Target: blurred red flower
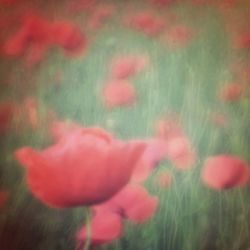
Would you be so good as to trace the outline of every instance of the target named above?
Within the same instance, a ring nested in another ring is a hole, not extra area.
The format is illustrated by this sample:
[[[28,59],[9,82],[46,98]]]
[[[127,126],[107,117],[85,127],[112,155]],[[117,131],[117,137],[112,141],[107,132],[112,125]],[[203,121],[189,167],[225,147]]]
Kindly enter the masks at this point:
[[[120,237],[122,233],[122,220],[120,216],[118,214],[107,211],[99,211],[101,212],[96,212],[91,220],[90,226],[91,234],[90,232],[91,242],[91,246],[94,246],[112,242]],[[78,249],[82,249],[85,242],[87,238],[87,231],[85,226],[83,226],[77,233],[76,237],[78,242],[80,242]]]
[[[227,155],[219,155],[213,156],[208,158],[205,162],[201,174],[201,178],[204,184],[213,189],[227,189],[235,187],[240,187],[246,185],[249,181],[250,173],[249,166],[244,161],[239,158],[235,156]]]
[[[154,169],[159,163],[161,161],[166,159],[166,156],[167,144],[165,140],[154,138],[156,139],[151,139],[143,141],[146,143],[146,147],[140,159],[137,163],[132,175],[131,182],[139,183],[143,182],[149,177],[151,173]]]
[[[224,101],[225,102],[234,102],[239,100],[243,97],[244,93],[245,86],[242,84],[236,83],[232,82],[234,83],[229,83],[223,86],[219,89],[219,96],[220,100]]]
[[[148,63],[148,59],[147,57],[138,55],[139,56],[122,56],[114,58],[111,64],[111,78],[116,79],[122,79],[127,78],[133,76],[138,73],[142,71],[146,67]]]
[[[103,90],[103,99],[105,104],[108,108],[112,108],[118,106],[128,106],[132,104],[136,101],[136,93],[134,87],[130,82],[122,80],[112,80],[112,81],[106,84]]]
[[[165,24],[164,19],[158,16],[156,16],[152,13],[147,11],[141,11],[139,12],[126,18],[125,23],[129,26],[150,36],[154,36],[159,34],[164,28]]]
[[[99,205],[92,207],[94,215],[90,223],[91,233],[90,232],[92,246],[94,245],[108,243],[120,237],[122,232],[121,225],[121,218],[129,219],[131,221],[135,223],[142,223],[151,218],[154,214],[157,208],[158,204],[158,197],[150,196],[143,186],[135,184],[128,184],[118,193],[109,200]],[[83,226],[77,234],[77,240],[83,243],[86,241],[87,234],[86,233],[86,226]]]
[[[76,26],[70,22],[66,21],[63,21],[59,22],[53,23],[52,30],[53,41],[55,45],[58,45],[63,48],[66,53],[70,55],[77,55],[84,51],[87,45],[86,38],[77,26]]]
[[[16,158],[26,169],[28,186],[35,196],[46,204],[53,207],[68,207],[84,205],[93,205],[104,201],[110,198],[122,188],[129,180],[133,170],[145,147],[144,143],[136,143],[124,142],[111,138],[109,134],[98,128],[82,128],[62,137],[57,143],[41,151],[35,150],[29,147],[25,147],[18,149],[15,153]]]
[[[62,48],[69,54],[74,55],[84,50],[86,46],[86,39],[78,27],[71,23],[67,21],[62,21],[53,23],[42,17],[36,14],[31,12],[26,14],[22,16],[21,21],[21,25],[19,29],[6,40],[3,46],[3,51],[5,55],[10,56],[16,57],[21,56],[28,52],[26,60],[29,65],[35,64],[41,61],[47,53],[48,49],[54,46],[58,46]]]
[[[194,164],[196,160],[196,152],[189,139],[185,134],[181,126],[180,122],[176,114],[171,114],[157,121],[155,129],[156,131],[156,135],[160,138],[166,140],[166,158],[170,160],[176,168],[182,170],[191,168]]]
[[[110,4],[104,4],[97,6],[93,11],[88,21],[87,26],[90,30],[99,28],[111,17],[114,12],[115,8],[114,5]]]

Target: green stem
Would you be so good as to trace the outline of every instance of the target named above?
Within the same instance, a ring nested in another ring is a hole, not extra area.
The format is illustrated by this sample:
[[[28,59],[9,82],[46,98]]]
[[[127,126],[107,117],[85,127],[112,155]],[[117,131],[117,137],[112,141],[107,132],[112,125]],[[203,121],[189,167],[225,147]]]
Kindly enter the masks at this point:
[[[91,213],[90,208],[87,208],[86,217],[86,239],[83,250],[88,250],[90,249],[91,241]]]

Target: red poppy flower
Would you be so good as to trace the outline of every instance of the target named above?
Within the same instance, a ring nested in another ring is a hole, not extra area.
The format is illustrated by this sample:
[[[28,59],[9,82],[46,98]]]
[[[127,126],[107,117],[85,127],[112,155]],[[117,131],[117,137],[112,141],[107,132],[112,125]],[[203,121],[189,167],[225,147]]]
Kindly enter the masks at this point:
[[[10,127],[12,119],[13,118],[16,107],[16,105],[14,103],[8,101],[0,103],[0,135],[6,133]]]
[[[89,21],[88,19],[88,25],[87,23],[88,28],[92,29],[96,29],[101,27],[111,16],[114,12],[114,6],[110,4],[104,4],[102,5],[101,5],[96,8],[95,9],[90,17]]]
[[[86,46],[86,41],[85,37],[76,26],[68,22],[64,21],[54,23],[50,22],[42,17],[33,13],[29,13],[24,15],[21,21],[21,26],[18,31],[11,36],[5,43],[3,47],[3,52],[8,56],[15,56],[13,57],[21,56],[27,52],[28,52],[27,63],[31,65],[41,61],[49,48],[53,46],[58,46],[64,49],[67,53],[72,54],[76,54],[84,50]]]
[[[190,140],[186,137],[178,137],[174,138],[170,139],[172,140],[167,141],[166,154],[169,159],[177,169],[183,170],[191,168],[194,164],[196,160],[196,155],[195,151],[191,145]]]
[[[136,99],[136,93],[133,85],[130,83],[126,81],[120,80],[114,80],[105,85],[103,92],[103,96],[105,105],[109,108],[112,108],[116,106],[128,106],[134,103]]]
[[[157,136],[161,138],[166,140],[166,156],[173,164],[173,165],[179,169],[187,169],[193,166],[195,162],[196,158],[196,153],[188,138],[185,134],[181,126],[180,122],[176,114],[171,114],[158,121],[155,128]]]
[[[31,13],[24,15],[21,21],[21,26],[18,31],[9,38],[6,42],[4,49],[5,54],[11,56],[19,56],[23,54],[29,47],[35,46],[43,46],[48,47],[51,43],[51,26],[48,21],[32,13]]]
[[[121,218],[118,214],[110,212],[104,211],[100,211],[102,212],[96,212],[91,220],[90,226],[91,234],[90,232],[91,242],[91,246],[94,246],[103,244],[111,242],[117,239],[121,236],[122,232],[122,223]],[[83,245],[84,245],[87,238],[87,233],[86,226],[83,226],[78,232],[76,237],[78,241],[79,243],[80,241],[79,248],[80,249],[82,249]]]
[[[55,44],[55,45],[59,45],[61,47],[68,53],[72,55],[75,55],[80,53],[84,51],[86,47],[86,39],[85,37],[78,27],[69,22],[63,21],[59,22],[56,22],[53,26],[53,40]]]
[[[147,11],[142,11],[132,16],[127,18],[126,23],[133,28],[142,32],[150,36],[158,35],[163,29],[165,25],[164,19],[160,17],[158,17]]]
[[[119,192],[108,201],[100,205],[93,207],[95,212],[108,211],[120,214],[124,218],[128,219],[136,223],[142,223],[151,218],[154,214],[157,208],[158,204],[158,197],[152,196],[147,192],[145,188],[139,185],[131,183],[127,185]]]
[[[27,182],[30,189],[36,197],[48,205],[55,207],[68,207],[84,205],[93,205],[104,201],[110,198],[122,188],[129,180],[133,170],[145,147],[144,143],[127,143],[113,139],[101,129],[83,128],[80,130],[72,131],[72,133],[64,137],[55,144],[41,151],[38,151],[28,147],[24,147],[16,151],[15,155],[17,159],[27,170]]]
[[[155,125],[155,132],[157,136],[158,137],[166,140],[170,140],[170,139],[182,136],[184,136],[180,122],[178,116],[175,114],[170,114],[157,121]]]
[[[245,86],[241,84],[235,83],[230,83],[221,87],[219,91],[219,96],[220,100],[227,102],[232,102],[237,101],[243,97],[244,93],[244,88]]]
[[[245,185],[249,182],[249,178],[250,174],[249,167],[244,161],[237,157],[229,155],[219,155],[213,156],[208,158],[205,162],[201,174],[201,178],[204,183],[209,187],[213,189],[227,189],[235,187],[240,187]]]
[[[122,56],[120,57],[114,58],[111,64],[111,77],[117,79],[122,79],[130,77],[140,72],[145,68],[148,63],[148,58],[147,58],[143,56]]]

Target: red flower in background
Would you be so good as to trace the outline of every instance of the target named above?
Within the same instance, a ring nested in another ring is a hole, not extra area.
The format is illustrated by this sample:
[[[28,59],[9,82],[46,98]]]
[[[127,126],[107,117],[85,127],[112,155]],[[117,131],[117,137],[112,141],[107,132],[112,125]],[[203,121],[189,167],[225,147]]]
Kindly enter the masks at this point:
[[[250,174],[249,167],[244,161],[237,157],[229,155],[220,155],[216,156],[209,157],[205,162],[201,174],[201,178],[204,183],[209,187],[213,189],[227,189],[235,187],[241,187],[247,184],[249,181]]]
[[[54,46],[58,46],[62,48],[69,54],[75,54],[81,52],[85,49],[86,45],[86,38],[79,29],[73,24],[67,21],[57,22],[53,23],[40,16],[33,13],[28,13],[30,14],[25,14],[22,18],[20,28],[6,40],[3,46],[3,51],[5,55],[9,56],[18,57],[23,55],[28,52],[26,60],[29,65],[35,64],[41,61],[47,53],[48,49]]]
[[[71,23],[67,21],[60,21],[62,22],[57,22],[53,24],[52,29],[53,41],[55,45],[58,45],[63,48],[65,52],[71,55],[76,55],[80,54],[85,50],[87,42],[85,37],[78,27]]]
[[[129,180],[133,170],[145,147],[143,143],[127,143],[114,139],[103,130],[96,128],[82,128],[71,133],[61,138],[56,144],[41,151],[37,151],[29,147],[23,147],[15,152],[16,159],[26,168],[27,176],[27,182],[30,189],[35,196],[46,204],[53,207],[68,207],[84,205],[93,205],[104,201],[110,198],[122,188]]]
[[[174,166],[181,170],[189,169],[193,166],[196,160],[196,152],[189,139],[185,134],[178,119],[177,115],[170,115],[158,121],[157,121],[155,129],[156,129],[156,135],[160,138],[166,140],[166,157],[172,162]]]
[[[131,182],[139,183],[143,182],[149,177],[151,173],[158,165],[160,161],[165,160],[167,147],[166,141],[161,139],[150,139],[143,142],[147,143],[146,144],[146,147],[144,151],[133,172],[132,179],[131,177]]]
[[[129,82],[122,80],[114,80],[106,84],[103,90],[103,99],[105,104],[108,108],[112,108],[118,106],[128,106],[133,104],[136,100],[136,93],[133,85]]]
[[[111,78],[116,79],[122,79],[127,78],[133,76],[138,73],[145,69],[148,63],[148,58],[144,56],[122,56],[114,58],[111,64]]]
[[[16,105],[13,102],[8,101],[0,103],[0,135],[6,133],[9,129],[11,124],[12,118],[13,120],[14,113],[16,109]]]
[[[95,207],[95,209],[108,209],[112,211],[116,211],[118,213],[123,217],[135,223],[142,223],[144,222],[153,216],[157,208],[158,204],[158,198],[150,195],[149,194],[144,187],[139,185],[130,183],[126,186],[118,193],[107,202]]]
[[[115,8],[114,5],[108,4],[103,4],[101,5],[96,7],[92,13],[88,21],[87,25],[90,30],[95,29],[102,27],[103,24],[111,17],[114,12]]]
[[[31,14],[27,14],[23,16],[21,21],[21,25],[18,31],[11,36],[6,42],[4,47],[4,51],[6,55],[11,56],[20,56],[29,48],[33,46],[43,46],[48,47],[51,43],[51,27],[48,21],[32,13]]]
[[[153,36],[157,35],[164,29],[165,23],[163,18],[154,15],[150,12],[146,11],[142,11],[138,13],[137,13],[132,16],[127,17],[125,21],[126,24],[131,27],[146,34],[146,35]]]
[[[225,102],[234,102],[239,100],[243,97],[244,93],[245,86],[243,84],[235,83],[230,83],[223,86],[219,89],[219,96],[220,100],[224,101]]]

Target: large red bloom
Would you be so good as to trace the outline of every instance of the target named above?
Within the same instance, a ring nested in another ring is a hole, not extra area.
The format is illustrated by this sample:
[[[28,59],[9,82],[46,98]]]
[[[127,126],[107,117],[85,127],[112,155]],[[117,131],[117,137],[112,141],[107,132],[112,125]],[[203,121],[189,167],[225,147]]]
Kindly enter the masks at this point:
[[[134,143],[118,141],[102,130],[97,128],[83,128],[72,131],[72,133],[64,136],[54,145],[40,151],[35,150],[29,147],[24,147],[16,151],[15,155],[17,159],[27,169],[27,182],[29,187],[35,196],[46,204],[55,207],[68,207],[84,205],[93,205],[104,201],[110,198],[122,188],[129,180],[135,165],[145,147],[143,143]]]
[[[209,187],[213,189],[227,189],[239,186],[243,186],[247,184],[249,180],[250,173],[249,168],[245,162],[239,158],[234,156],[226,155],[219,155],[217,156],[209,157],[205,162],[201,175],[202,181]]]

